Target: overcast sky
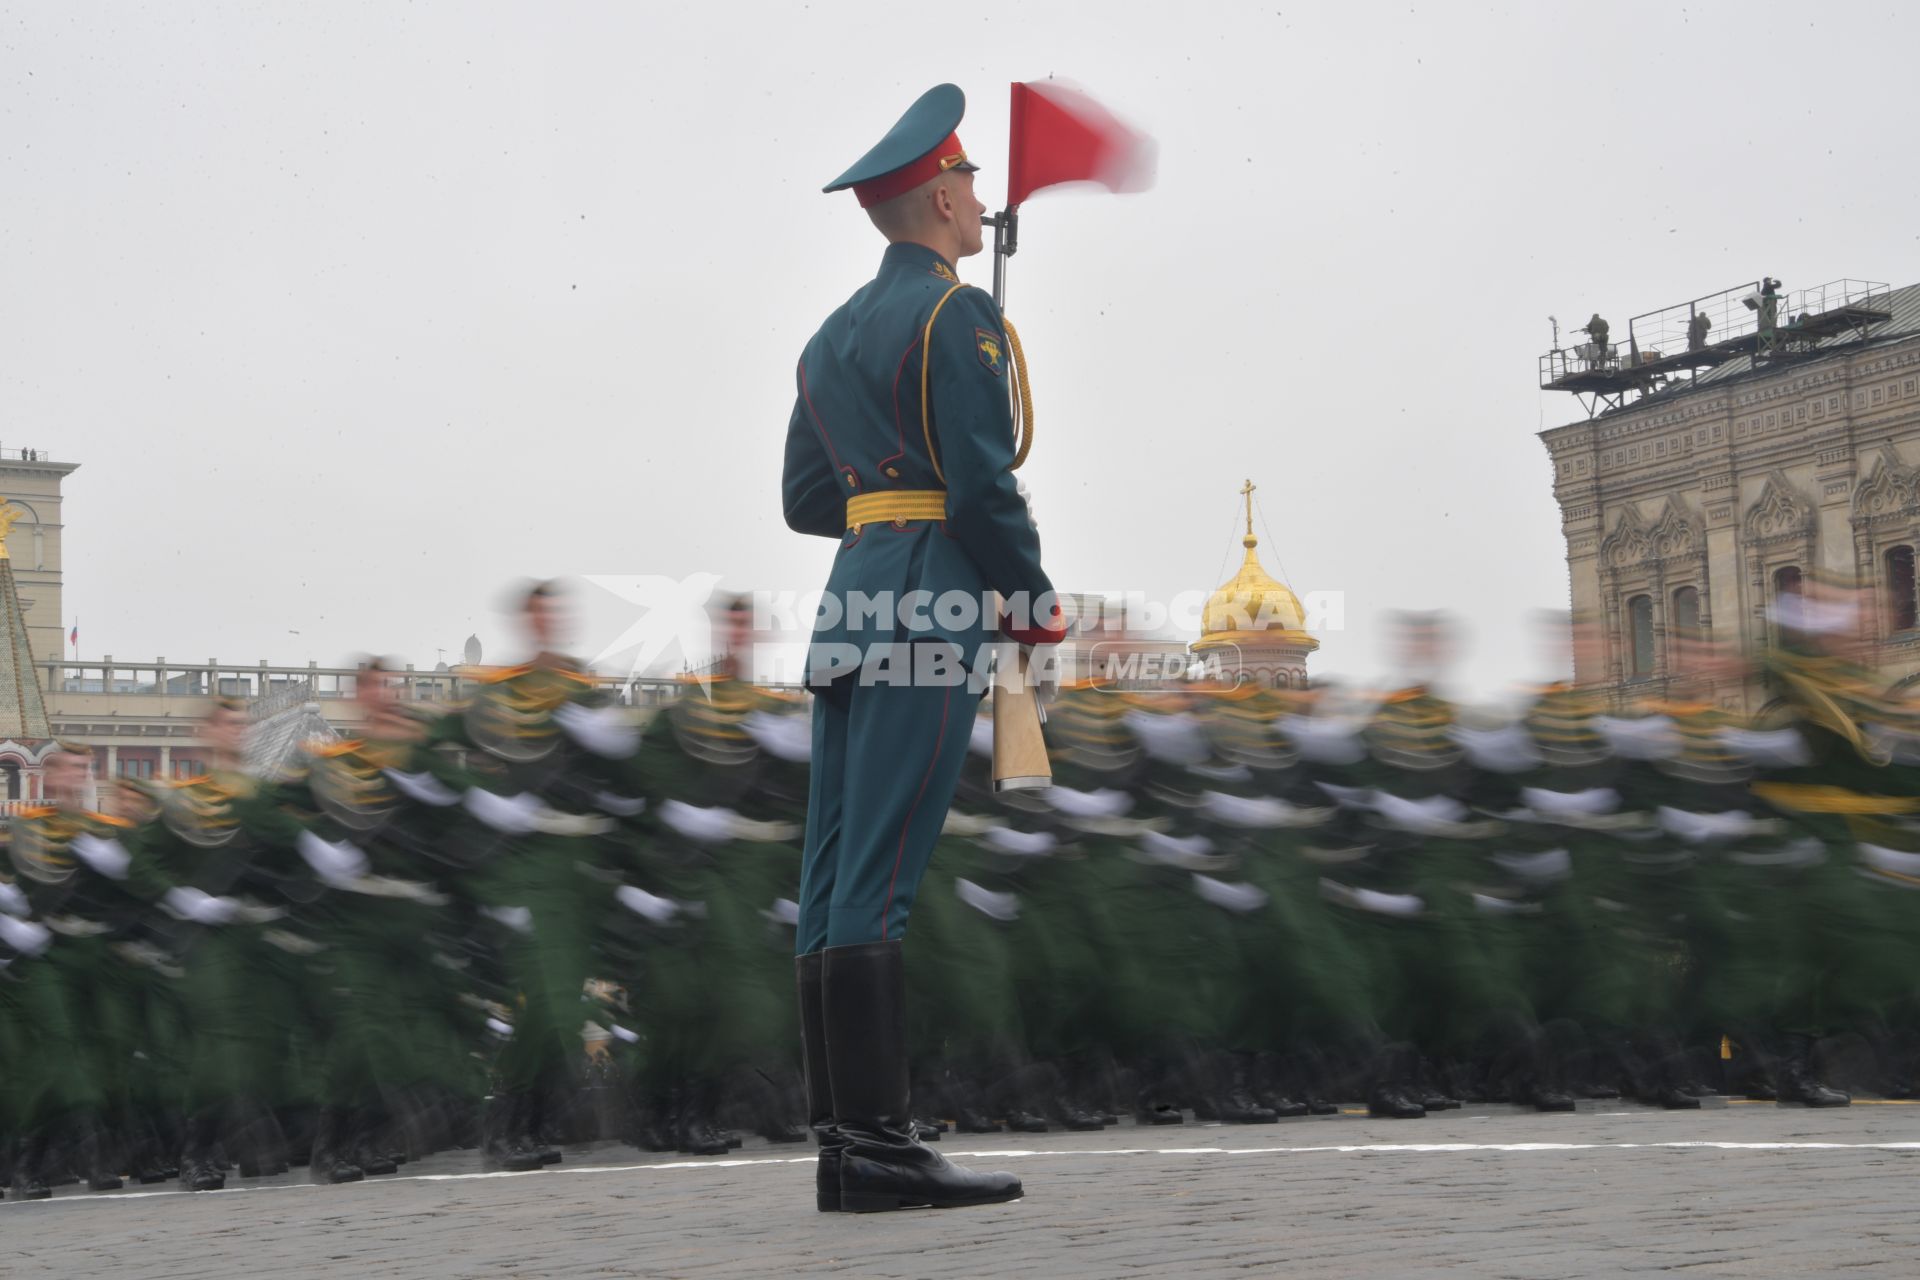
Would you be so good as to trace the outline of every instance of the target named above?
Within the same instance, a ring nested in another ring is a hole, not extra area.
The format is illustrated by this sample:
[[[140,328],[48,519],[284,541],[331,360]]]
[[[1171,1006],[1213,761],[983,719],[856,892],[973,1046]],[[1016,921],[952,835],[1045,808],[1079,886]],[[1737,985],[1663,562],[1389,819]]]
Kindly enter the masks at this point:
[[[834,546],[785,529],[777,486],[796,354],[822,318],[873,273],[882,246],[850,196],[818,193],[929,85],[953,79],[970,95],[962,133],[990,206],[1003,194],[1008,82],[1067,76],[1158,137],[1159,185],[1142,196],[1043,194],[1026,206],[1007,302],[1031,360],[1039,436],[1026,469],[1051,575],[1062,590],[1204,591],[1238,562],[1238,485],[1259,484],[1263,559],[1299,592],[1344,591],[1346,629],[1325,634],[1313,670],[1366,677],[1386,668],[1380,615],[1397,607],[1454,608],[1472,633],[1460,684],[1485,693],[1544,668],[1532,611],[1566,604],[1564,548],[1539,429],[1582,415],[1575,400],[1535,389],[1550,313],[1572,326],[1597,309],[1613,321],[1770,273],[1794,289],[1845,276],[1920,281],[1910,64],[1920,19],[1906,4],[1264,5],[1134,3],[905,6],[897,4],[86,4],[46,0],[6,6],[0,69],[0,442],[83,464],[66,488],[65,602],[87,656],[333,663],[370,646],[428,666],[477,629],[494,660],[516,650],[497,613],[501,585],[521,574],[718,574],[729,587],[817,590]],[[591,611],[578,648],[593,653],[631,619],[610,595]]]

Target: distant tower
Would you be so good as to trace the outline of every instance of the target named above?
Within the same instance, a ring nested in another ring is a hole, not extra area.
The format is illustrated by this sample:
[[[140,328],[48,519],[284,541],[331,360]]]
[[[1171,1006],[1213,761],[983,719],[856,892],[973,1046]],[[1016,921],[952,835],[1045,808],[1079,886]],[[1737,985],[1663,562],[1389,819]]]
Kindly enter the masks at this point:
[[[38,450],[7,449],[0,457],[0,496],[20,512],[9,545],[13,575],[32,648],[37,655],[53,659],[64,657],[66,632],[62,598],[62,482],[79,464],[42,460]]]
[[[1203,612],[1203,636],[1191,646],[1196,656],[1219,655],[1227,678],[1243,675],[1269,687],[1306,688],[1308,683],[1306,659],[1320,645],[1304,628],[1304,611],[1297,597],[1286,585],[1268,575],[1258,560],[1252,526],[1251,495],[1255,487],[1249,479],[1240,490],[1246,504],[1245,558],[1236,575],[1212,594]]]
[[[42,688],[34,663],[29,628],[19,595],[8,539],[14,525],[30,514],[12,503],[0,503],[0,800],[24,800],[38,795],[40,765],[52,747],[52,736]]]
[[[482,646],[477,634],[470,634],[464,644],[464,663],[468,666],[479,666],[482,661]]]

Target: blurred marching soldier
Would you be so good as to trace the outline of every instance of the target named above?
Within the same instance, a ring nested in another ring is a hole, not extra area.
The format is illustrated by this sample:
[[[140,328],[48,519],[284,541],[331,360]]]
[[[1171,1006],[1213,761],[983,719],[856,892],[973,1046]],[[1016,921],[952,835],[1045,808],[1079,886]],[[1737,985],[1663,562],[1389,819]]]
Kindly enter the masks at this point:
[[[1209,833],[1204,811],[1213,777],[1211,748],[1185,694],[1130,694],[1126,723],[1143,750],[1140,817],[1158,820],[1139,835],[1137,850],[1144,865],[1138,886],[1152,898],[1151,917],[1137,917],[1141,926],[1136,944],[1147,947],[1145,976],[1155,1030],[1145,1039],[1142,1078],[1147,1087],[1135,1113],[1148,1122],[1170,1122],[1185,1102],[1192,1105],[1199,1119],[1268,1124],[1278,1116],[1252,1099],[1243,1055],[1222,1052],[1243,1028],[1230,1025],[1236,1011],[1235,928],[1220,915],[1263,911],[1266,895],[1239,880],[1239,849],[1221,847]]]
[[[1920,811],[1920,787],[1911,768],[1891,768],[1897,752],[1910,759],[1920,715],[1882,696],[1854,655],[1860,623],[1855,600],[1817,587],[1779,600],[1772,613],[1780,638],[1767,654],[1763,669],[1784,703],[1782,732],[1791,743],[1756,742],[1763,757],[1753,791],[1763,802],[1790,822],[1794,833],[1752,885],[1742,907],[1762,909],[1776,925],[1772,995],[1764,1029],[1778,1100],[1820,1107],[1847,1105],[1850,1097],[1820,1081],[1812,1051],[1819,1038],[1854,1023],[1868,1010],[1847,1008],[1855,990],[1880,991],[1886,967],[1901,960],[1901,949],[1883,950],[1886,934],[1863,928],[1870,918],[1867,872],[1884,885],[1908,865],[1896,851],[1906,819]]]
[[[660,926],[641,957],[636,996],[648,1033],[642,1083],[643,1102],[655,1121],[647,1143],[702,1155],[723,1154],[733,1142],[718,1122],[728,1089],[754,1098],[754,1127],[772,1142],[803,1141],[774,1082],[792,1055],[792,1022],[769,968],[790,936],[778,904],[797,892],[797,806],[805,785],[786,773],[784,801],[767,790],[779,757],[768,757],[763,740],[792,757],[799,750],[790,724],[771,722],[770,698],[739,676],[749,638],[750,601],[740,596],[720,612],[727,630],[721,659],[710,677],[690,678],[644,737],[641,760],[659,824],[640,857],[639,884],[622,891],[622,903]]]
[[[1065,634],[1054,607],[1036,623],[1023,616],[1053,601],[1029,512],[1011,473],[1016,454],[1003,323],[988,293],[959,285],[953,264],[980,251],[982,206],[955,130],[965,109],[960,89],[944,84],[923,95],[882,140],[826,189],[851,189],[889,243],[876,278],[831,315],[806,346],[798,367],[782,482],[788,526],[840,543],[806,666],[817,699],[796,964],[813,1125],[823,1139],[816,1204],[824,1211],[993,1203],[1020,1195],[1018,1178],[957,1168],[915,1138],[912,1124],[901,935],[959,777],[980,686],[975,668],[1003,620],[981,615],[978,602],[991,590],[1011,603],[1010,634],[1023,643],[1052,643]],[[902,388],[919,388],[920,433],[902,433]],[[862,633],[858,599],[886,601],[880,625]],[[937,606],[945,598],[974,602],[963,620]],[[907,616],[916,592],[937,604],[930,615]]]
[[[134,1107],[134,1052],[139,1043],[139,978],[114,945],[129,936],[142,903],[130,884],[132,856],[120,839],[132,824],[90,810],[85,803],[90,752],[60,743],[44,764],[46,804],[26,809],[12,820],[9,844],[15,884],[0,904],[28,913],[47,931],[45,951],[12,968],[19,1030],[26,1036],[13,1057],[18,1111],[11,1126],[19,1141],[13,1156],[12,1190],[16,1199],[45,1198],[53,1160],[64,1146],[92,1190],[112,1190],[122,1185],[119,1173],[136,1154],[149,1171],[161,1161]]]
[[[287,1142],[275,1109],[293,1099],[288,1047],[303,1003],[304,963],[318,945],[288,916],[290,907],[315,900],[323,886],[299,853],[303,829],[276,784],[252,777],[239,767],[248,721],[243,703],[221,698],[203,720],[200,731],[210,770],[161,792],[159,818],[136,832],[135,864],[153,877],[162,910],[179,922],[172,932],[183,957],[182,994],[191,1032],[186,1101],[187,1129],[181,1163],[181,1180],[191,1190],[220,1189],[225,1180],[223,1155],[237,1163],[242,1177],[273,1176],[288,1168]]]
[[[453,1143],[457,1109],[472,1090],[459,1069],[462,1053],[433,945],[450,902],[439,882],[448,876],[450,854],[476,842],[457,838],[462,812],[447,761],[426,748],[428,725],[397,700],[396,679],[379,658],[360,664],[354,698],[363,720],[361,737],[312,746],[300,804],[309,816],[301,845],[322,863],[331,858],[348,873],[335,878],[314,913],[326,947],[334,1011],[310,1166],[315,1180],[338,1183],[395,1171],[394,1151],[419,1156]]]
[[[1217,762],[1201,806],[1204,827],[1222,848],[1240,848],[1245,884],[1265,896],[1256,908],[1237,911],[1241,971],[1231,987],[1236,1025],[1256,1057],[1252,1100],[1279,1117],[1330,1113],[1337,1109],[1320,1095],[1327,1071],[1321,1051],[1355,1041],[1357,996],[1350,990],[1352,960],[1344,952],[1323,902],[1314,851],[1323,847],[1337,812],[1332,800],[1313,784],[1296,747],[1279,731],[1280,717],[1305,707],[1306,697],[1252,685],[1210,692],[1202,700],[1202,723]],[[1236,898],[1251,902],[1250,894],[1215,889],[1209,900],[1233,912]],[[1274,990],[1285,990],[1285,1000],[1272,999]]]
[[[513,1007],[512,1031],[496,1065],[497,1084],[488,1116],[487,1155],[505,1170],[526,1170],[561,1160],[544,1133],[562,1126],[582,1048],[583,990],[593,967],[593,922],[610,904],[611,889],[596,873],[606,854],[597,839],[615,829],[617,815],[633,808],[632,761],[639,744],[637,730],[573,659],[554,650],[566,627],[565,603],[557,582],[532,585],[520,601],[520,617],[536,655],[524,665],[482,672],[465,707],[435,723],[434,742],[466,748],[465,808],[487,831],[464,886],[502,928]]]

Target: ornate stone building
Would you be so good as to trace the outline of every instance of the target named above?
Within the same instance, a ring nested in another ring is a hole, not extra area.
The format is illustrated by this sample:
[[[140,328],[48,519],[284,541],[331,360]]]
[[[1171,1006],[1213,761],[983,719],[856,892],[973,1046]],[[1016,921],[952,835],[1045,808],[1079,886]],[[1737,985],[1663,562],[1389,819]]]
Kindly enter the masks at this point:
[[[1794,345],[1739,355],[1695,377],[1653,387],[1593,417],[1540,433],[1553,464],[1575,614],[1598,625],[1593,644],[1576,645],[1576,681],[1628,697],[1646,694],[1708,698],[1734,711],[1757,712],[1768,698],[1761,686],[1706,676],[1694,639],[1751,657],[1770,642],[1769,606],[1813,575],[1869,588],[1861,627],[1890,683],[1920,673],[1920,619],[1916,618],[1916,550],[1920,550],[1920,285],[1876,294],[1873,311],[1886,317]]]

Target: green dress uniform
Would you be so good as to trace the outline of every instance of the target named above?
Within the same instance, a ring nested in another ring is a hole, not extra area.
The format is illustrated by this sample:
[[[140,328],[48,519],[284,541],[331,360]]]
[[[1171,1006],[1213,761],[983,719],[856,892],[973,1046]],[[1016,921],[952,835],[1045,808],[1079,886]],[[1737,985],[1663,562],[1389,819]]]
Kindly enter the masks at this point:
[[[1769,807],[1789,820],[1795,833],[1769,877],[1774,964],[1766,1031],[1778,1097],[1815,1106],[1845,1105],[1848,1095],[1819,1081],[1812,1049],[1822,1036],[1871,1024],[1889,996],[1889,971],[1902,958],[1884,930],[1871,928],[1876,912],[1868,890],[1886,885],[1892,859],[1868,852],[1899,842],[1889,834],[1920,809],[1920,784],[1911,768],[1896,765],[1890,742],[1913,734],[1914,713],[1880,695],[1865,672],[1845,660],[1801,649],[1790,639],[1768,655],[1767,674],[1784,696],[1786,727],[1802,750],[1759,771],[1753,790]]]
[[[340,868],[312,913],[324,941],[331,1013],[312,1166],[320,1181],[352,1181],[360,1172],[393,1173],[392,1151],[423,1155],[450,1140],[451,1120],[478,1096],[446,967],[435,960],[437,940],[447,933],[451,897],[443,884],[454,871],[464,826],[459,792],[440,775],[452,772],[425,744],[430,727],[422,722],[411,738],[352,738],[313,747],[298,800],[309,829],[301,841],[323,861],[332,855]]]
[[[185,1111],[189,1119],[180,1176],[191,1189],[216,1189],[225,1183],[218,1159],[222,1151],[236,1160],[243,1178],[285,1172],[288,1154],[276,1110],[305,1100],[302,1049],[312,1051],[315,1040],[302,1018],[315,1012],[306,961],[320,946],[298,908],[316,899],[323,888],[297,850],[303,829],[279,784],[229,769],[216,769],[162,791],[158,817],[135,832],[135,863],[167,888],[158,901],[177,922],[170,933],[182,955],[182,996],[190,1030]]]
[[[28,809],[13,819],[8,844],[16,881],[6,897],[47,931],[47,950],[11,966],[9,992],[1,998],[15,1013],[9,1020],[21,1039],[10,1058],[15,1114],[0,1124],[20,1137],[14,1157],[13,1188],[16,1198],[37,1198],[47,1192],[49,1145],[62,1137],[72,1144],[77,1166],[94,1191],[118,1188],[120,1170],[136,1157],[147,1171],[160,1161],[138,1101],[155,1102],[134,1080],[135,1050],[143,1044],[141,1030],[143,975],[118,946],[130,937],[143,904],[130,853],[120,841],[132,824],[76,807],[46,805]]]
[[[593,970],[594,920],[609,907],[611,889],[597,873],[611,852],[603,841],[618,825],[609,810],[632,792],[631,777],[640,739],[623,708],[611,704],[574,660],[547,653],[529,664],[485,673],[465,707],[437,721],[435,742],[466,749],[467,776],[463,802],[485,829],[483,856],[474,856],[466,887],[500,926],[513,1011],[512,1032],[496,1064],[497,1088],[489,1124],[488,1156],[507,1170],[556,1162],[560,1155],[541,1135],[564,1127],[568,1088],[583,1055],[584,987]]]

